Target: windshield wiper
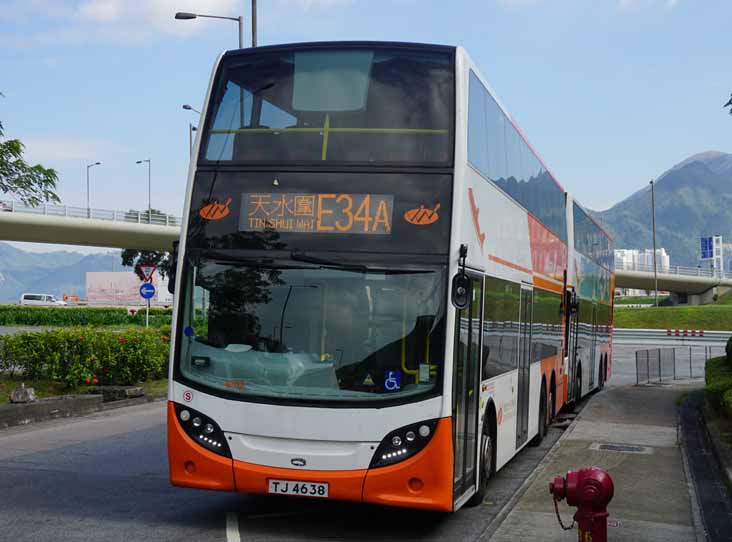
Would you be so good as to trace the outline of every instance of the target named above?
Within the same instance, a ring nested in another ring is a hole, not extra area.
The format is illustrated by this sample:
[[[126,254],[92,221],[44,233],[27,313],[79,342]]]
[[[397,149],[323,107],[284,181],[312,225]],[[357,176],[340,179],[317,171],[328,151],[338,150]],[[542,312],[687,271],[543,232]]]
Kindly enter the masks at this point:
[[[365,265],[338,261],[321,258],[309,255],[303,252],[291,252],[290,256],[292,260],[315,264],[360,272],[368,272],[369,268]]]

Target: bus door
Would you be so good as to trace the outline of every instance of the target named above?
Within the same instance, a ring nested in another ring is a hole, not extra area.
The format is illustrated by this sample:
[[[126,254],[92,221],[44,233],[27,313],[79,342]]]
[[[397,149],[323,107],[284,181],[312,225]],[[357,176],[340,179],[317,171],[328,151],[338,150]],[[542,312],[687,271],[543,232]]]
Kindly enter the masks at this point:
[[[567,400],[570,401],[579,399],[579,390],[576,389],[576,379],[578,355],[578,337],[580,326],[580,306],[577,300],[575,292],[568,290],[566,293],[566,302],[568,308],[566,312],[566,338],[568,362],[568,381]]]
[[[522,283],[520,301],[520,312],[518,362],[517,407],[516,448],[520,447],[528,438],[528,413],[529,407],[531,347],[533,311],[533,287]]]
[[[589,385],[591,390],[595,384],[595,372],[597,344],[597,337],[598,327],[597,323],[598,317],[598,309],[597,302],[593,302],[592,307],[591,330],[591,337],[589,371]]]
[[[478,451],[478,432],[480,385],[480,357],[482,334],[482,300],[483,280],[471,274],[471,286],[472,292],[470,304],[464,309],[456,311],[456,343],[453,371],[453,397],[454,483],[453,495],[456,504],[475,484],[477,473],[476,467]]]

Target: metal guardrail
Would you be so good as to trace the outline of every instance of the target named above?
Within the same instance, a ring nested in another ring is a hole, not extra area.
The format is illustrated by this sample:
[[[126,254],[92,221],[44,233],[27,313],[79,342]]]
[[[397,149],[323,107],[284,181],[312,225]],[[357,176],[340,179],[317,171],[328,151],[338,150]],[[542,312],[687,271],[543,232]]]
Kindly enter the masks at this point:
[[[678,344],[725,344],[732,335],[732,331],[708,331],[704,330],[702,336],[697,330],[695,335],[692,335],[690,329],[685,336],[682,332],[677,336],[674,329],[670,336],[667,329],[631,329],[615,328],[613,331],[613,341],[623,343],[644,342]]]
[[[21,202],[9,200],[0,200],[0,212],[23,213],[50,216],[100,220],[170,226],[180,226],[181,218],[162,213],[151,212],[149,216],[147,211],[124,211],[108,210],[50,204],[41,204],[34,207],[26,205]]]
[[[703,357],[701,357],[701,345],[670,348],[660,348],[640,350],[635,352],[636,364],[636,385],[654,382],[666,382],[678,379],[704,377],[704,366],[711,358],[725,353],[723,347],[704,345]]]
[[[721,273],[711,269],[704,269],[700,267],[670,266],[657,266],[657,273],[683,276],[693,276],[719,278],[732,278],[732,272]],[[615,271],[632,271],[654,273],[653,265],[648,265],[637,264],[631,265],[625,265],[623,262],[615,261]]]

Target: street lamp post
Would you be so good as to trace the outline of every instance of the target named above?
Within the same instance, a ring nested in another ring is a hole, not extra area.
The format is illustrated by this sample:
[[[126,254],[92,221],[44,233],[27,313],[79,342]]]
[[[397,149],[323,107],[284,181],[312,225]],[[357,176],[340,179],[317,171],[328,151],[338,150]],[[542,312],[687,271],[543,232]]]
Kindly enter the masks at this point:
[[[193,124],[189,122],[189,153],[192,158],[193,146],[193,138],[194,140],[193,132],[197,131],[197,128]]]
[[[653,249],[653,265],[654,275],[655,297],[655,306],[658,307],[658,289],[657,268],[656,245],[656,235],[655,212],[655,201],[654,180],[650,180],[651,192],[652,216]]]
[[[90,168],[102,164],[98,161],[87,165],[86,170],[87,197],[87,217],[91,219],[90,204],[90,177],[89,172]]]
[[[209,15],[200,14],[185,12],[177,12],[175,15],[175,19],[182,20],[189,20],[199,18],[208,18],[228,20],[236,21],[238,23],[239,45],[240,49],[244,48],[243,16],[236,17],[232,17]]]
[[[194,140],[193,132],[197,131],[197,127],[193,125],[193,124],[189,122],[189,153],[192,157],[193,145],[193,138]],[[200,115],[201,113],[190,105],[185,103],[182,107],[183,109],[195,112]]]
[[[252,47],[256,47],[257,33],[257,7],[256,0],[251,0],[251,8],[252,12],[251,16],[252,36]],[[732,99],[730,101],[732,104]],[[731,112],[732,115],[732,109]]]
[[[151,224],[151,159],[145,159],[136,161],[136,165],[137,164],[147,163],[148,167],[148,223]]]

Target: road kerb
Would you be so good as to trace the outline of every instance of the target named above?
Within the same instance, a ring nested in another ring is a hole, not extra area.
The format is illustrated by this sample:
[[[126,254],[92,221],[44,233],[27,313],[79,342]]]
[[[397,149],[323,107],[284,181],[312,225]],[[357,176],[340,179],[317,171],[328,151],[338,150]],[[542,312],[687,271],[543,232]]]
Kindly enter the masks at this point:
[[[582,406],[582,408],[567,428],[523,482],[483,531],[477,539],[479,541],[488,541],[499,528],[504,521],[541,472],[553,459],[562,442],[574,429],[579,420],[582,418],[582,412],[595,398],[597,394],[593,394]],[[547,485],[547,496],[549,494]]]

